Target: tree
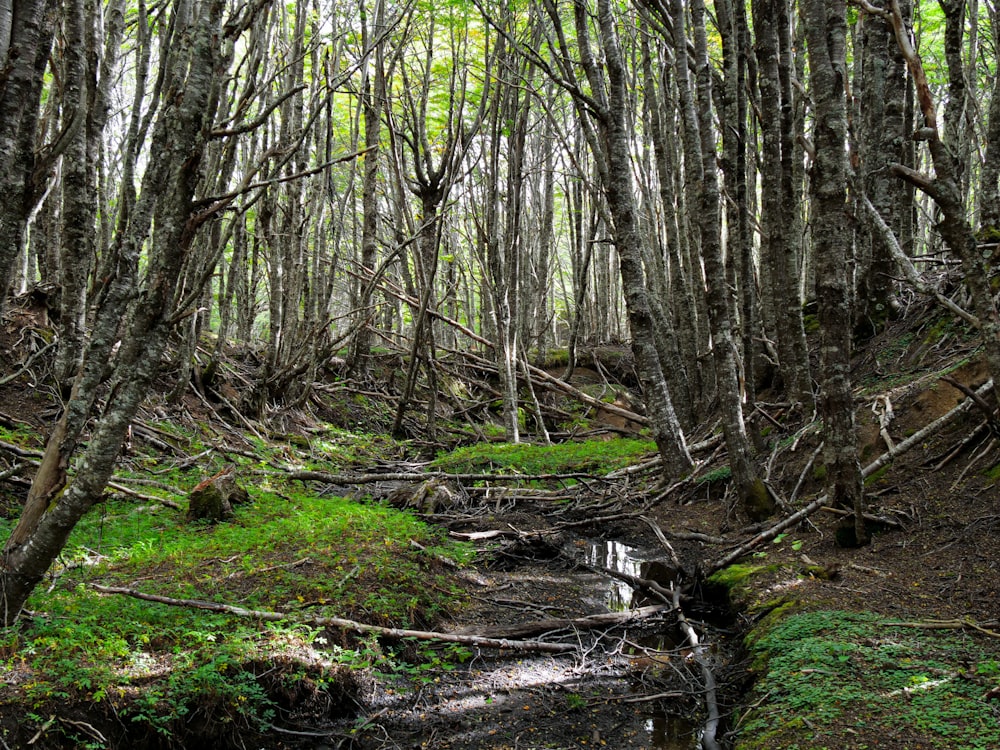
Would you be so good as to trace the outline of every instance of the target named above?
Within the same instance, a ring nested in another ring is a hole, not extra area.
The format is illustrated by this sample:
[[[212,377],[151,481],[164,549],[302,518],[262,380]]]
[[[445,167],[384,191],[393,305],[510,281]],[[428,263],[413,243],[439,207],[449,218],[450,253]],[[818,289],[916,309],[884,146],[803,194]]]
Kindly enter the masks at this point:
[[[814,157],[810,172],[813,203],[812,241],[817,275],[816,290],[821,341],[820,415],[825,427],[824,456],[827,473],[826,483],[832,502],[854,509],[854,542],[861,546],[869,541],[864,516],[864,491],[854,423],[854,405],[850,377],[852,317],[849,269],[852,258],[850,234],[847,222],[847,167],[845,151],[847,140],[847,116],[845,90],[846,68],[846,4],[841,0],[801,0],[808,45],[811,90],[814,107]]]
[[[37,158],[35,137],[45,68],[48,60],[55,23],[56,0],[26,0],[0,5],[0,131],[0,296],[6,296],[12,281],[14,264],[21,252],[27,219],[39,196],[47,171],[61,147],[58,142],[46,146]]]
[[[626,116],[628,104],[626,71],[616,28],[616,23],[609,0],[597,0],[596,30],[603,59],[603,66],[593,51],[590,13],[585,0],[574,0],[573,9],[577,53],[589,87],[588,93],[582,89],[576,76],[558,8],[552,2],[546,5],[555,35],[562,82],[572,96],[579,116],[587,129],[596,127],[597,132],[587,131],[587,140],[595,160],[603,193],[613,224],[612,229],[632,340],[632,349],[647,408],[650,414],[654,438],[668,474],[678,475],[687,471],[692,463],[663,372],[655,341],[657,334],[647,291],[641,255],[642,244],[638,228]]]
[[[156,374],[170,332],[179,318],[173,299],[183,262],[207,216],[194,208],[200,163],[216,107],[227,54],[238,28],[222,26],[223,0],[204,4],[179,1],[173,9],[178,28],[183,31],[174,48],[160,60],[170,81],[163,90],[162,108],[153,130],[149,164],[135,208],[120,225],[110,252],[114,257],[113,274],[105,280],[91,336],[63,414],[50,435],[21,516],[6,543],[0,563],[0,598],[4,626],[15,621],[30,594],[61,550],[76,523],[100,499],[121,448],[128,427]],[[106,381],[111,385],[101,410],[94,415],[101,384]],[[80,447],[83,431],[89,418],[96,417],[85,446]],[[148,237],[145,273],[140,279],[140,255]]]

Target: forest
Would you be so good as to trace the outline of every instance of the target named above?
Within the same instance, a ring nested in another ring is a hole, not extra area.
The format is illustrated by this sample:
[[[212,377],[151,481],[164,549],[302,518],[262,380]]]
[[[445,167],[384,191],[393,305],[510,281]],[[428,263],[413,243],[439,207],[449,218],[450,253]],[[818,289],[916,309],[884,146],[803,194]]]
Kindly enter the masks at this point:
[[[1000,15],[981,0],[301,0],[18,0],[0,5],[0,390],[0,740],[4,747],[372,747],[985,748],[1000,746],[996,480],[1000,473],[1000,276]]]

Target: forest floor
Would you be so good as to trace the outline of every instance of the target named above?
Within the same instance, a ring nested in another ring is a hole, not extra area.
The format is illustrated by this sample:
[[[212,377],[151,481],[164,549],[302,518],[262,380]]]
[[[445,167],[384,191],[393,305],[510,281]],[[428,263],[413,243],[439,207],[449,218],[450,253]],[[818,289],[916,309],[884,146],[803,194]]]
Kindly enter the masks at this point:
[[[866,548],[844,549],[834,542],[842,516],[822,508],[706,580],[698,574],[755,534],[733,509],[723,451],[704,441],[695,475],[668,487],[641,452],[619,463],[647,465],[629,473],[600,463],[636,443],[608,433],[587,443],[589,465],[566,460],[543,470],[490,444],[455,450],[428,466],[426,444],[376,435],[386,422],[386,407],[345,387],[309,414],[290,411],[252,435],[218,403],[188,396],[171,412],[158,400],[143,410],[115,492],[79,532],[19,627],[0,638],[0,740],[5,748],[119,747],[398,748],[696,748],[705,729],[705,696],[713,693],[720,715],[719,744],[744,750],[810,748],[952,749],[1000,748],[1000,564],[997,436],[974,408],[867,478],[874,536]],[[854,370],[862,466],[888,450],[877,417],[891,406],[885,434],[897,445],[959,404],[965,395],[942,376],[974,389],[987,379],[973,341],[934,313],[897,321],[860,349]],[[796,509],[822,491],[821,430],[763,395],[753,419],[769,484]],[[0,457],[15,470],[0,485],[0,533],[12,524],[56,401],[28,372],[0,387]],[[232,523],[194,527],[172,508],[194,484],[229,466],[252,492],[254,506],[238,508]],[[567,646],[565,654],[447,644],[435,640],[367,638],[318,624],[322,614],[373,624]],[[285,627],[97,592],[94,585],[296,614],[296,625]],[[673,585],[683,592],[683,613],[703,642],[693,648],[669,603]],[[17,363],[26,334],[9,318],[0,343]],[[440,472],[524,474],[525,481],[439,479]],[[631,611],[631,619],[593,624],[579,618]],[[661,531],[681,562],[680,572],[655,530]],[[304,481],[291,478],[304,468],[316,474]],[[706,668],[718,686],[706,688]]]

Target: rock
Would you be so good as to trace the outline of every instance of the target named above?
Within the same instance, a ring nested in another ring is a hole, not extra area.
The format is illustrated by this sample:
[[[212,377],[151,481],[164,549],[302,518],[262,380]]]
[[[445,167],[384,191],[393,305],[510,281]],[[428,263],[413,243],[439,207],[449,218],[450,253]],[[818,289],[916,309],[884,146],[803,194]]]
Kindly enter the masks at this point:
[[[187,514],[188,520],[206,520],[215,523],[229,519],[233,516],[233,505],[250,503],[251,499],[247,491],[238,484],[234,473],[230,468],[200,483],[189,493],[189,508]]]

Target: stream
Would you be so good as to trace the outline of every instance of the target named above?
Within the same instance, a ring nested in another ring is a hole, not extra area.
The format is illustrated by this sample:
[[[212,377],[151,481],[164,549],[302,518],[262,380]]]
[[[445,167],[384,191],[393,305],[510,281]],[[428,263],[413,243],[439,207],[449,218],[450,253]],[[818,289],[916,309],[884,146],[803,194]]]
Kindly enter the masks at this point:
[[[672,614],[665,614],[603,631],[549,633],[545,638],[578,642],[580,649],[568,655],[525,654],[479,651],[458,668],[415,676],[378,675],[364,693],[364,716],[338,728],[339,737],[351,736],[347,743],[297,745],[317,748],[559,748],[598,747],[691,750],[700,747],[702,705],[695,667]],[[575,539],[563,553],[548,559],[523,559],[498,570],[483,571],[484,582],[476,610],[461,618],[472,626],[541,620],[548,616],[581,616],[603,611],[620,612],[651,603],[624,582],[597,571],[607,569],[668,584],[669,567],[660,562],[661,550],[646,551],[615,541]],[[703,636],[702,656],[724,661],[726,632],[705,626],[691,613]]]

